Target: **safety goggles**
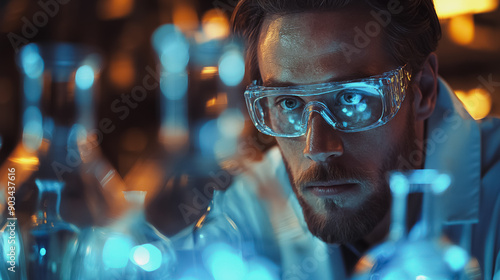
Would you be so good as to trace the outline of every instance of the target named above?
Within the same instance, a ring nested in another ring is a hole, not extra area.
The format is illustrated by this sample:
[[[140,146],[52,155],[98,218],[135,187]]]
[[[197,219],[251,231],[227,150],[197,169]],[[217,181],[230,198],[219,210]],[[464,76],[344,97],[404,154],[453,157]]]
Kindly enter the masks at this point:
[[[280,137],[296,137],[304,135],[307,131],[308,121],[314,111],[319,114],[336,130],[347,132],[358,132],[378,127],[385,124],[393,118],[401,107],[411,76],[404,65],[394,70],[378,75],[365,78],[346,81],[320,84],[283,87],[269,87],[259,86],[255,80],[246,90],[244,94],[248,110],[251,118],[258,130],[265,134]]]

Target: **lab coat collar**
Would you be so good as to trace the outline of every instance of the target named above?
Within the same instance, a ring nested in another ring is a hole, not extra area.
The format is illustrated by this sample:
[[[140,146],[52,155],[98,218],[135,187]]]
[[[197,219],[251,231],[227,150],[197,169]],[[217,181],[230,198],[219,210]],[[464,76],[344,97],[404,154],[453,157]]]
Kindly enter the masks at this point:
[[[476,121],[472,119],[449,86],[440,77],[438,98],[435,110],[427,122],[427,131],[425,168],[432,169],[447,173],[452,177],[451,185],[442,198],[442,205],[445,212],[447,224],[477,223],[479,218],[479,208],[481,173],[481,152],[480,129]]]

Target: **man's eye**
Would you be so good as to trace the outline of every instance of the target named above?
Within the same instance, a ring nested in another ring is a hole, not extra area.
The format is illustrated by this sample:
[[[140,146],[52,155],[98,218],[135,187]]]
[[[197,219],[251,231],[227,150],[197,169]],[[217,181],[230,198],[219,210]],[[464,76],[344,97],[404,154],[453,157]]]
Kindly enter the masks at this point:
[[[344,92],[339,95],[337,99],[341,104],[348,105],[356,105],[360,103],[363,98],[364,97],[360,94],[355,92],[350,91],[348,92]]]
[[[296,109],[300,106],[301,102],[298,100],[294,98],[285,98],[278,101],[279,106],[280,106],[285,110],[292,110]]]

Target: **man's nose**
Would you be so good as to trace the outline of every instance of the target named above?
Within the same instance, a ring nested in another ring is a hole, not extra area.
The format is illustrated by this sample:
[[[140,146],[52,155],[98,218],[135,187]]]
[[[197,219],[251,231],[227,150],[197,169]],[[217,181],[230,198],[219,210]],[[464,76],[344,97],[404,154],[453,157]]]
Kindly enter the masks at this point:
[[[308,122],[306,137],[306,145],[303,152],[306,157],[317,162],[325,162],[331,157],[340,157],[344,152],[344,146],[341,138],[338,132],[329,124],[326,121],[319,113],[311,112]]]

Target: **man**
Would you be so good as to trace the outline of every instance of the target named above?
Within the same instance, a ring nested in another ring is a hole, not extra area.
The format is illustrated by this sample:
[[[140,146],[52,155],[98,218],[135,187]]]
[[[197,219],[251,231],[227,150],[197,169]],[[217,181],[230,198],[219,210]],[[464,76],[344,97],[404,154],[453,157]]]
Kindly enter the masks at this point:
[[[440,36],[440,26],[431,0],[397,1],[301,0],[241,0],[233,14],[233,29],[247,42],[247,61],[249,77],[256,82],[245,93],[250,116],[260,132],[276,137],[278,149],[271,150],[263,161],[239,178],[227,192],[227,210],[236,223],[253,233],[257,251],[281,262],[283,279],[327,279],[352,273],[354,264],[367,249],[385,240],[389,227],[390,193],[387,181],[388,173],[393,170],[432,168],[451,174],[454,181],[442,204],[446,211],[447,233],[453,241],[465,247],[480,263],[484,279],[497,279],[500,268],[499,191],[497,175],[500,171],[499,120],[489,120],[478,124],[470,118],[451,90],[438,76],[438,61],[434,51]],[[310,233],[301,230],[304,220]],[[334,244],[341,244],[342,257]],[[345,267],[339,265],[341,256]],[[325,252],[330,254],[326,262]]]

